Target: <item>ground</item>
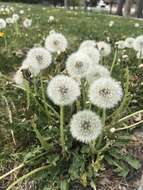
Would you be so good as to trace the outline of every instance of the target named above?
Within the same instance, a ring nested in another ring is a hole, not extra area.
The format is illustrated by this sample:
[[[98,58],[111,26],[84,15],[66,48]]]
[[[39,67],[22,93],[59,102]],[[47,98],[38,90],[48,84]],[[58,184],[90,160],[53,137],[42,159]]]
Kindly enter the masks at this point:
[[[83,40],[92,39],[97,41],[104,40],[111,43],[113,48],[116,41],[123,40],[127,37],[137,37],[138,35],[142,35],[143,27],[143,21],[141,20],[132,19],[108,15],[104,13],[96,12],[70,11],[71,10],[66,11],[61,8],[50,8],[37,5],[13,4],[4,4],[12,6],[15,8],[15,13],[19,14],[20,10],[24,10],[24,14],[22,14],[18,26],[9,26],[5,29],[1,31],[5,33],[5,37],[0,38],[0,72],[6,76],[0,78],[0,93],[1,97],[0,104],[0,127],[1,139],[0,146],[1,150],[0,157],[0,175],[10,170],[21,163],[23,158],[34,146],[37,142],[31,129],[29,129],[30,112],[28,112],[26,116],[23,114],[25,111],[25,101],[20,101],[22,94],[19,90],[15,90],[11,81],[15,72],[20,65],[26,54],[26,53],[31,47],[35,46],[43,45],[45,37],[48,35],[49,31],[54,30],[63,33],[68,39],[70,46],[67,54],[73,52]],[[129,54],[130,59],[127,61],[122,60],[113,74],[117,78],[122,79],[124,70],[128,66],[130,73],[130,92],[133,97],[130,105],[125,112],[131,113],[143,109],[143,87],[140,85],[142,81],[143,77],[142,73],[143,71],[139,66],[142,62],[142,60],[136,60],[134,52],[130,51]],[[107,165],[105,165],[105,169],[98,177],[97,185],[99,190],[135,190],[140,184],[140,180],[142,173],[142,167],[136,171],[131,170],[126,178],[120,177]],[[143,140],[142,136],[143,132],[141,127],[135,130],[127,131],[130,135],[130,143],[127,144],[123,151],[126,151],[138,158],[143,166]],[[0,189],[4,190],[12,182],[24,171],[20,169],[20,171],[0,182]],[[21,24],[24,18],[32,18],[32,26],[26,30]],[[72,183],[71,190],[90,189],[81,187],[77,181]],[[103,62],[109,67],[112,65],[113,53],[112,55]],[[6,13],[4,14],[0,13],[0,17],[5,18],[10,15]],[[20,186],[20,189],[32,189],[31,186],[26,185],[29,187]],[[54,16],[54,22],[49,21],[49,16]],[[114,21],[114,26],[109,26],[110,21]],[[119,72],[121,75],[117,76]],[[0,3],[1,6],[4,3]]]

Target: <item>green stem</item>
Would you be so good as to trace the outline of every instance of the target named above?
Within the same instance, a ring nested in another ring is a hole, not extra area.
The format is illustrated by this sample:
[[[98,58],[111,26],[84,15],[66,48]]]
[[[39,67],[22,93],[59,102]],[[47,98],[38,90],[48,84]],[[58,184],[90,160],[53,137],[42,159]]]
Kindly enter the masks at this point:
[[[34,162],[37,158],[38,159],[48,153],[46,152],[42,153],[40,155],[36,156],[33,158],[29,160],[27,160],[22,163],[18,166],[14,168],[8,172],[1,176],[0,175],[0,180],[4,179],[5,178],[16,171],[22,168],[30,163]]]
[[[117,56],[118,50],[116,48],[115,52],[112,64],[110,69],[110,73],[111,75],[114,68],[117,58]]]
[[[37,97],[38,92],[37,94],[37,92],[36,79],[35,75],[33,78],[34,78],[34,92]]]
[[[143,113],[143,110],[142,110],[135,112],[125,117],[120,119],[117,123],[122,122],[125,120],[126,120],[132,117],[132,116],[136,116],[135,115]]]
[[[126,78],[127,76],[125,87],[124,96],[122,101],[118,109],[111,115],[112,117],[111,116],[112,120],[111,125],[113,125],[118,119],[118,117],[119,119],[124,109],[126,103],[128,99],[129,91],[128,93],[129,89],[129,71],[127,67],[126,72]]]
[[[16,21],[15,26],[16,35],[19,36],[19,30],[18,23]]]
[[[27,109],[29,109],[30,105],[30,88],[28,83],[26,82],[28,81],[24,81],[24,86],[26,91],[27,105]]]
[[[6,33],[4,36],[4,43],[6,50],[7,48],[7,42]]]
[[[64,133],[64,106],[60,106],[60,138],[62,150],[63,154],[65,151],[65,146]]]
[[[47,107],[45,93],[45,91],[42,79],[41,75],[40,77],[41,89],[42,97],[44,104],[45,112],[47,116],[48,122],[48,124],[50,120],[50,116],[49,111]]]
[[[46,150],[50,149],[49,148],[48,144],[45,140],[43,136],[42,136],[37,128],[36,123],[35,125],[34,121],[32,121],[32,126],[36,135],[36,136],[40,142],[41,146]]]
[[[103,109],[102,118],[102,124],[103,128],[99,137],[99,139],[96,146],[96,149],[99,149],[101,145],[102,141],[104,137],[104,133],[103,133],[105,125],[106,117],[106,109]]]
[[[89,146],[92,154],[93,156],[95,152],[95,141],[94,141],[90,143],[89,142]]]
[[[143,123],[143,120],[140,121],[134,124],[127,126],[126,124],[125,127],[121,128],[119,128],[115,129],[115,132],[124,130],[128,129],[133,128],[142,123]]]
[[[81,79],[81,105],[83,109],[86,108],[86,95],[85,84],[85,80],[83,79]]]
[[[76,108],[77,112],[80,111],[80,101],[78,100],[76,100]]]
[[[25,179],[26,179],[31,176],[40,171],[45,170],[49,168],[49,165],[45,166],[43,166],[35,169],[23,176],[18,179],[9,186],[6,190],[8,190],[12,189],[15,185],[21,182]]]
[[[23,163],[21,164],[8,172],[1,176],[0,175],[0,180],[4,179],[6,177],[14,172],[19,169],[25,166],[25,164]]]
[[[59,118],[60,117],[58,112],[51,106],[49,104],[39,97],[36,97],[36,94],[35,94],[30,91],[29,90],[30,95],[34,98],[38,98],[44,105],[45,103],[47,107],[54,113],[57,118]],[[26,89],[14,84],[11,84],[15,87],[21,89],[25,91],[26,91]]]

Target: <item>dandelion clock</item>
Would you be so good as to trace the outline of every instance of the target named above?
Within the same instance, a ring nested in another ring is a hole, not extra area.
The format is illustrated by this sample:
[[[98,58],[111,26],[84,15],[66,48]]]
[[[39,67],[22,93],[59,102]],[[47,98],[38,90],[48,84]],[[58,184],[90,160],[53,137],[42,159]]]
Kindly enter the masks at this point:
[[[28,52],[27,57],[31,62],[31,64],[35,65],[33,64],[35,64],[39,65],[39,69],[41,70],[46,68],[50,65],[52,61],[52,57],[50,53],[44,48],[40,47],[36,47],[38,48],[33,48]]]
[[[103,77],[103,78],[107,78],[110,77],[110,73],[107,68],[101,65],[95,65],[93,69],[90,71],[86,77],[87,80],[89,84],[90,84],[96,80],[97,80]]]
[[[47,36],[47,37],[45,41],[45,46],[47,50],[53,53],[55,52],[60,53],[58,52],[63,52],[67,49],[68,45],[67,38],[66,40],[65,36],[60,33],[53,32],[51,33]]]
[[[73,79],[67,76],[63,75],[58,75],[52,79],[49,83],[47,90],[47,93],[50,99],[57,105],[63,106],[66,105],[71,105],[80,95],[80,89],[78,83]]]
[[[81,48],[80,47],[79,52],[81,52],[89,56],[90,59],[92,60],[93,66],[97,64],[99,64],[100,56],[100,54],[98,50],[96,49],[98,48],[90,47],[83,47],[85,48]]]
[[[102,124],[100,119],[94,112],[87,110],[83,110],[85,111],[80,111],[72,117],[70,125],[70,130],[73,137],[79,141],[83,142],[84,143],[90,143],[92,141],[96,140],[99,135],[101,134],[102,128]]]
[[[66,63],[66,68],[70,76],[80,78],[84,77],[89,73],[92,68],[92,60],[87,55],[82,53],[83,52],[78,52],[76,53],[72,53],[74,54],[70,55]]]
[[[118,103],[121,99],[123,94],[122,89],[120,83],[110,78],[101,78],[95,81],[94,81],[90,87],[89,92],[89,98],[92,104],[93,104],[99,107],[104,108],[112,108],[118,104]]]

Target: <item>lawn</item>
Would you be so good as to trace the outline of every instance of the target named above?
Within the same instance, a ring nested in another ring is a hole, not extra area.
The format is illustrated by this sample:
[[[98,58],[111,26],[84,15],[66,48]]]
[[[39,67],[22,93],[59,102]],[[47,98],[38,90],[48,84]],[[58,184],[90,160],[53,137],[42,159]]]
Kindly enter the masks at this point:
[[[39,5],[16,4],[0,3],[0,7],[5,6],[12,7],[9,11],[4,11],[0,8],[0,18],[5,19],[12,16],[14,12],[20,16],[19,20],[12,24],[7,24],[6,28],[0,30],[0,97],[0,134],[1,138],[0,145],[0,189],[37,190],[81,190],[96,190],[96,186],[102,190],[110,190],[114,187],[117,190],[133,190],[137,188],[136,183],[140,178],[143,159],[141,152],[143,145],[142,131],[143,93],[143,59],[138,59],[135,50],[131,48],[118,49],[115,44],[118,40],[124,40],[128,37],[136,37],[143,34],[143,21],[135,19],[113,16],[104,13],[96,12],[89,12],[68,10],[66,11],[62,8],[50,8]],[[77,102],[72,107],[67,106],[64,108],[65,114],[64,123],[66,126],[65,133],[66,150],[64,154],[59,141],[59,124],[61,127],[63,116],[61,107],[54,104],[46,95],[47,81],[59,73],[65,74],[65,63],[70,54],[76,51],[84,40],[104,41],[111,44],[111,53],[100,60],[102,65],[106,66],[113,78],[121,82],[124,94],[121,103],[115,108],[107,110],[106,117],[104,121],[105,127],[104,136],[98,147],[97,151],[90,145],[79,142],[73,139],[69,131],[69,120],[76,111],[88,108],[102,116],[102,109],[90,104],[86,99],[87,94],[83,92],[89,88],[86,82],[81,83],[81,89],[83,93],[81,97],[82,101]],[[53,30],[63,34],[66,38],[69,44],[67,49],[60,54],[56,53],[53,54],[53,66],[32,79],[32,85],[28,80],[28,87],[22,88],[15,84],[13,78],[15,74],[20,67],[22,62],[26,57],[27,53],[31,48],[44,46],[47,35]],[[32,19],[32,26],[25,28],[22,23],[27,18]],[[116,132],[112,134],[111,129],[116,128]],[[6,173],[11,171],[10,176]],[[80,102],[80,108],[78,104]]]

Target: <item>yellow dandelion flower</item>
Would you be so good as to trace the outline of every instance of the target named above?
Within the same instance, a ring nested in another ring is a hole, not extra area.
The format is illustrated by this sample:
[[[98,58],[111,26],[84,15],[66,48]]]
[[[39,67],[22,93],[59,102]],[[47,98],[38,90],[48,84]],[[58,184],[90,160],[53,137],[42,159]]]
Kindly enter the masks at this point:
[[[5,33],[4,32],[0,32],[0,38],[4,37]]]

